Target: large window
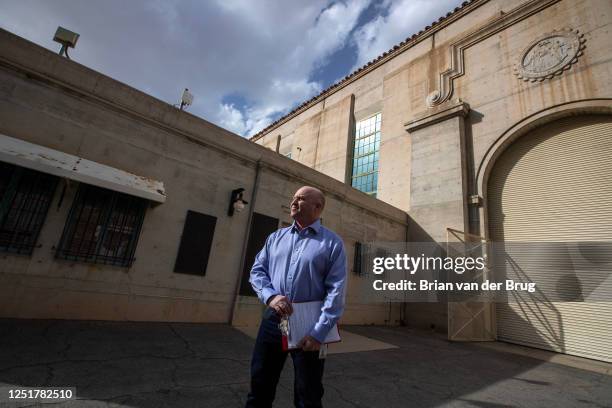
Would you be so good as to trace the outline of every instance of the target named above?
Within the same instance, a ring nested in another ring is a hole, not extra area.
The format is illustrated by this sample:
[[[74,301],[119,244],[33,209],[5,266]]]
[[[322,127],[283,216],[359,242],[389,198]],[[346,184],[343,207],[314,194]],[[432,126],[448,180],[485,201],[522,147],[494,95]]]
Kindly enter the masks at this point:
[[[31,254],[35,246],[41,228],[45,218],[58,181],[57,177],[2,162],[0,162],[0,251],[21,254]]]
[[[352,174],[351,185],[357,189],[375,197],[377,192],[379,154],[381,121],[381,112],[369,118],[356,123],[355,140],[353,153]]]
[[[131,266],[147,203],[144,199],[81,183],[78,190],[65,227],[56,256],[61,259],[107,264],[127,267]]]

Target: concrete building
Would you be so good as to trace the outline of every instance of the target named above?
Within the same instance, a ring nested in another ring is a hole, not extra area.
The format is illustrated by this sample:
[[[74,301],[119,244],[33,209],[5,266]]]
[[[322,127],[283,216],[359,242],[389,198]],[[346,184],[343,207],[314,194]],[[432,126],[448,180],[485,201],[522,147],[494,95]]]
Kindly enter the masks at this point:
[[[470,239],[497,241],[562,241],[567,242],[612,241],[612,53],[612,2],[605,0],[476,0],[466,3],[362,67],[251,138],[255,142],[406,211],[410,216],[409,239],[413,241],[438,241]],[[497,339],[612,362],[612,303],[552,303],[542,304],[410,304],[405,307],[407,324],[448,328],[450,338],[480,340]],[[577,285],[571,285],[563,290],[574,291]]]
[[[290,222],[289,203],[294,192],[304,184],[317,186],[328,195],[324,223],[339,233],[345,241],[351,270],[354,243],[376,240],[405,241],[407,232],[407,213],[367,196],[330,177],[258,145],[14,35],[0,29],[0,316],[18,318],[123,320],[136,321],[224,322],[239,325],[258,324],[262,307],[247,281],[251,263],[269,233]],[[398,324],[400,306],[363,304],[350,289],[361,277],[351,272],[344,323]],[[244,210],[228,215],[233,192],[243,188]]]

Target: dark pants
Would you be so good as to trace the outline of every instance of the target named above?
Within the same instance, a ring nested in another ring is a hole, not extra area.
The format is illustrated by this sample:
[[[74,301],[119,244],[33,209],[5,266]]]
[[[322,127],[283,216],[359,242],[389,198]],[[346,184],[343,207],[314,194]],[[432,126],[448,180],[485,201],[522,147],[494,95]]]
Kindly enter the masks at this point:
[[[251,365],[251,391],[248,395],[246,407],[251,408],[271,407],[274,399],[278,381],[288,354],[292,357],[294,368],[294,401],[295,407],[322,407],[321,400],[323,395],[322,376],[323,378],[324,360],[318,359],[319,351],[306,352],[300,349],[287,352],[282,352],[281,334],[278,326],[280,319],[269,307],[264,314],[254,348]]]

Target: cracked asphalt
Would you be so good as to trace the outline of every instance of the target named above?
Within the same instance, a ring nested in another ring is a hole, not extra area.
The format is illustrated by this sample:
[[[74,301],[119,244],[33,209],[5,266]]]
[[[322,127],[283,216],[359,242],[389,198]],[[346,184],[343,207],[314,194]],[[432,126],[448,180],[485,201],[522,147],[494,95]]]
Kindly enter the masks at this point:
[[[248,392],[249,368],[253,340],[241,332],[223,324],[147,323],[83,321],[56,321],[0,319],[0,385],[20,387],[76,387],[77,400],[53,404],[36,405],[25,401],[18,403],[0,402],[0,406],[15,407],[37,406],[88,407],[243,407]],[[333,407],[612,407],[612,377],[517,355],[490,350],[466,343],[451,343],[437,335],[400,327],[346,326],[348,331],[399,346],[395,349],[329,355],[326,364],[324,406]],[[293,368],[288,358],[278,389],[275,407],[292,407]]]

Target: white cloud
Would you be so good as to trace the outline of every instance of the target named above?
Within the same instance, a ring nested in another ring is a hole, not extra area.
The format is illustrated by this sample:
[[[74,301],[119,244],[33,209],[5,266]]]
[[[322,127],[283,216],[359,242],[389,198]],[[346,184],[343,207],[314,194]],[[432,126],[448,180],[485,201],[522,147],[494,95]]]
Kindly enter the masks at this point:
[[[358,29],[353,36],[353,40],[358,50],[357,61],[353,69],[359,68],[411,35],[425,28],[440,17],[445,15],[459,5],[464,0],[398,0],[396,1],[385,1],[383,8],[388,9],[385,16],[379,16]]]
[[[323,65],[332,53],[343,47],[349,39],[349,35],[355,26],[361,13],[368,5],[368,0],[350,0],[346,2],[332,4],[318,14],[310,11],[308,20],[302,16],[298,16],[297,21],[307,29],[299,33],[286,49],[287,53],[279,55],[279,59],[275,61],[277,65],[269,77],[265,81],[266,87],[257,94],[249,94],[250,99],[256,99],[261,102],[248,109],[244,112],[242,125],[234,128],[244,129],[241,134],[250,135],[259,131],[271,122],[271,115],[280,112],[286,112],[294,105],[310,98],[322,90],[321,84],[316,82],[308,81],[309,74],[317,67]],[[263,17],[256,13],[247,12],[246,8],[254,6],[254,2],[233,2],[226,6],[233,11],[238,10],[255,23],[261,22]],[[222,105],[221,110],[225,111],[226,107]]]
[[[268,92],[265,103],[258,104],[246,108],[244,113],[231,103],[221,103],[218,114],[219,121],[219,125],[238,134],[245,135],[251,134],[266,127],[270,123],[270,119],[274,114],[287,111],[288,107],[297,101],[303,101],[320,92],[321,88],[320,84],[304,80],[298,81],[284,81],[278,80],[273,82]]]
[[[183,89],[187,87],[194,95],[194,103],[187,109],[195,114],[243,135],[251,135],[268,125],[273,117],[310,98],[321,91],[322,84],[309,79],[314,71],[327,63],[334,53],[351,41],[356,41],[360,63],[372,58],[451,8],[457,1],[400,0],[383,4],[389,12],[388,16],[376,19],[362,27],[351,37],[360,15],[373,0],[221,0],[211,1],[189,0],[109,0],[102,2],[86,2],[79,0],[44,0],[14,1],[0,0],[0,26],[56,52],[60,46],[51,40],[58,24],[81,34],[77,47],[70,54],[75,61],[146,92],[171,104],[177,103]],[[248,103],[244,106],[226,95],[238,95]],[[434,11],[433,2],[441,12]]]
[[[235,108],[234,104],[223,104],[222,102],[218,115],[219,121],[219,125],[235,133],[239,134],[243,134],[246,130],[245,121],[246,121],[241,111]]]

